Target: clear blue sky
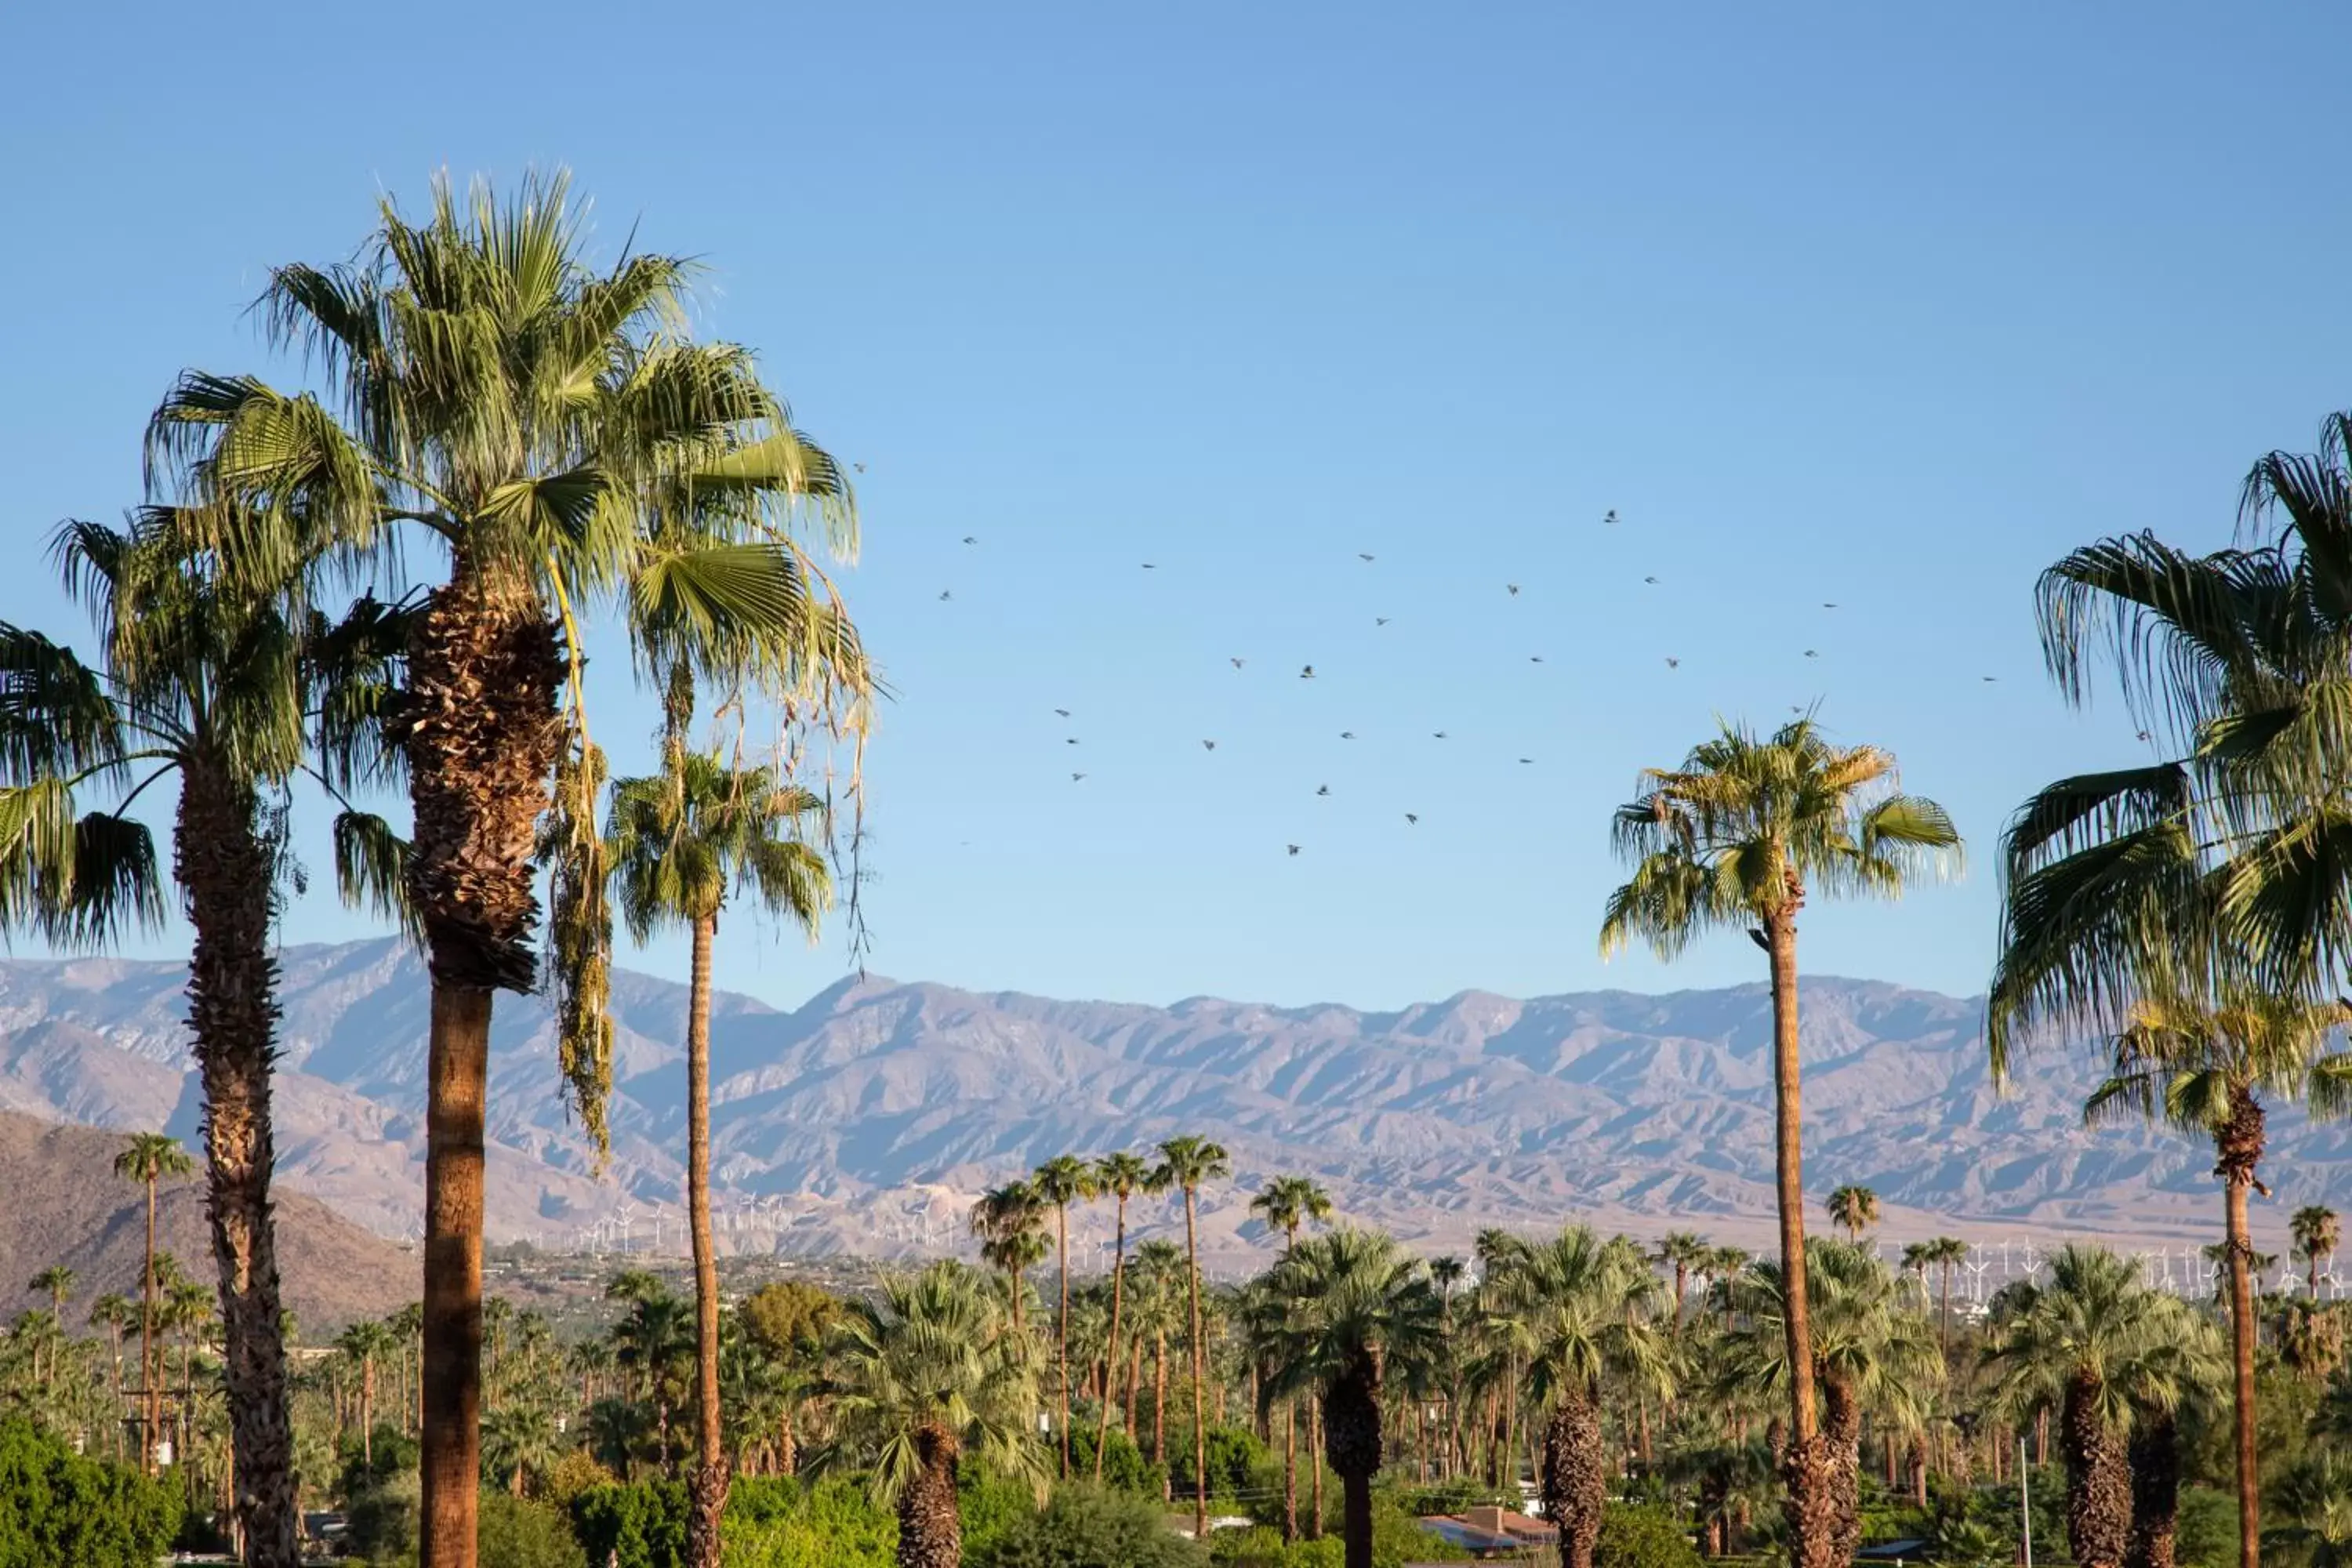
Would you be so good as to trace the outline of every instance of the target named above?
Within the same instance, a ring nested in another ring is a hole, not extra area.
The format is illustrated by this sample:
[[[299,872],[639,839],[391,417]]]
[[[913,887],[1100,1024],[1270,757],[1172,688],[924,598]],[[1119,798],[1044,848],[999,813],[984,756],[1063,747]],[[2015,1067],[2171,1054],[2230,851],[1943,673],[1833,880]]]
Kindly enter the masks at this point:
[[[1994,938],[1998,827],[2038,783],[2137,751],[2121,710],[2068,713],[2041,677],[2029,595],[2035,572],[2076,542],[2128,528],[2221,543],[2243,470],[2352,401],[2344,180],[2351,18],[2337,6],[1219,6],[626,7],[471,3],[303,9],[229,4],[15,7],[0,24],[8,369],[0,388],[8,619],[66,623],[37,551],[51,523],[134,500],[142,418],[179,367],[271,368],[243,310],[276,261],[339,258],[364,236],[378,191],[419,202],[430,175],[572,166],[608,255],[625,239],[708,258],[703,325],[757,347],[809,429],[866,469],[854,606],[898,691],[871,751],[874,970],[901,978],[1161,1002],[1193,993],[1387,1005],[1457,991],[1697,986],[1761,976],[1745,940],[1712,940],[1675,966],[1595,956],[1609,808],[1725,713],[1767,721],[1813,700],[1836,731],[1895,748],[1911,786],[1946,800],[1979,851],[1966,881],[1901,905],[1808,914],[1807,966],[1969,992],[1982,985]],[[793,1003],[840,973],[845,957],[738,922],[723,934],[722,983]],[[594,693],[606,737],[648,729],[646,707],[610,668]],[[289,923],[296,940],[368,929],[313,894]]]

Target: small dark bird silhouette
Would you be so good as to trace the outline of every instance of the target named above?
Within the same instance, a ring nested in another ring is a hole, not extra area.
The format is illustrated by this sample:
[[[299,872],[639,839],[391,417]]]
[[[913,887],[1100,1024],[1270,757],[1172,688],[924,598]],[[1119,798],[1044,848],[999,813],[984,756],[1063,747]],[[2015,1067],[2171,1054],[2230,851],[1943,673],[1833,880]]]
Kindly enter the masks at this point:
[[[1354,732],[1350,731],[1341,731],[1339,738],[1344,741],[1351,741],[1356,738]]]
[[[1541,656],[1530,656],[1530,663],[1541,664],[1545,661]]]
[[[1053,710],[1056,715],[1066,719],[1071,716],[1071,710],[1065,709],[1056,708]]]
[[[1155,563],[1143,563],[1140,569],[1149,570],[1156,569]]]
[[[1375,558],[1373,554],[1367,552],[1359,552],[1360,560],[1368,563],[1373,562]]]
[[[1434,731],[1433,738],[1443,741],[1448,738],[1447,731]]]
[[[1290,844],[1286,846],[1288,856],[1295,857],[1299,855],[1301,847],[1296,844]]]
[[[1376,616],[1375,621],[1376,626],[1384,626],[1389,624],[1390,618],[1383,616]]]
[[[1317,792],[1318,797],[1325,797],[1330,795],[1330,788],[1327,784],[1319,786]]]
[[[1517,759],[1520,764],[1532,764],[1534,759],[1523,756]]]
[[[1070,776],[1073,782],[1078,782],[1083,780],[1087,775],[1084,773],[1080,772],[1073,772]]]
[[[1213,752],[1216,748],[1217,742],[1205,739],[1201,742],[1207,751]]]
[[[1409,825],[1412,825],[1417,824],[1418,820],[1417,815],[1412,813],[1405,813],[1404,816]]]
[[[852,464],[855,470],[861,473],[866,471],[866,465],[861,461],[856,461]]]
[[[1074,737],[1066,738],[1066,744],[1074,746],[1079,743],[1078,738]]]
[[[2151,732],[2146,730],[2142,730],[2137,732],[2137,739],[2143,742],[2151,741]]]
[[[963,537],[962,543],[968,546],[976,545],[978,542],[976,536],[968,535]]]
[[[1239,657],[1230,658],[1230,662],[1236,670],[1243,668],[1245,663],[1245,659]]]
[[[1990,675],[1985,675],[1980,678],[1985,683],[1991,683],[1997,681],[1998,678]]]
[[[1656,585],[1661,580],[1655,575],[1649,575],[1644,578],[1645,584]]]
[[[1619,520],[1617,512],[1614,509],[1610,509],[1605,514],[1603,520],[1604,525],[1616,525]]]
[[[1299,679],[1312,679],[1316,678],[1314,668],[1310,663],[1303,667]]]
[[[944,602],[951,599],[951,591],[942,590],[938,596],[940,601]]]
[[[1667,656],[1664,660],[1669,668],[1678,668],[1680,661],[1677,657]]]
[[[1519,585],[1515,583],[1507,584],[1507,591],[1512,596],[1517,596],[1520,591]]]
[[[1811,658],[1815,658],[1819,657],[1818,651],[1811,648],[1804,651],[1804,657]]]
[[[1833,610],[1839,607],[1837,602],[1823,602],[1822,608],[1830,610]]]

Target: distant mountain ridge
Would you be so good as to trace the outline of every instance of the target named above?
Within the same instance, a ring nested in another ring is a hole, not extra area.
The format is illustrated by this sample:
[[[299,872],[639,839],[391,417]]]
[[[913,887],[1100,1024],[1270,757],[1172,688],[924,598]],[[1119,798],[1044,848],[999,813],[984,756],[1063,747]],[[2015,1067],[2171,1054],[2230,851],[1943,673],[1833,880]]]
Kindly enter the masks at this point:
[[[1330,1005],[1285,1008],[1196,996],[1166,1007],[982,993],[873,978],[844,980],[789,1014],[725,992],[713,1006],[714,1165],[730,1246],[877,1251],[956,1239],[970,1194],[1055,1152],[1144,1146],[1182,1131],[1210,1133],[1232,1150],[1236,1179],[1203,1206],[1208,1246],[1236,1262],[1262,1239],[1244,1214],[1245,1189],[1274,1171],[1307,1171],[1329,1184],[1345,1212],[1434,1245],[1463,1246],[1483,1226],[1538,1230],[1577,1216],[1648,1233],[1678,1224],[1761,1243],[1771,1215],[1769,1001],[1763,984],[1654,995],[1606,991],[1517,1000],[1475,991],[1385,1014]],[[1981,1001],[1824,976],[1802,984],[1808,1190],[1860,1181],[1880,1192],[1892,1234],[2093,1231],[2148,1240],[2204,1239],[2219,1222],[2210,1153],[2154,1129],[2082,1129],[2078,1110],[2093,1074],[2080,1053],[2035,1057],[2006,1099],[1992,1092],[1981,1045]],[[285,949],[278,1146],[285,1180],[380,1233],[410,1233],[421,1205],[425,979],[413,952],[390,940]],[[492,1046],[489,1209],[493,1234],[564,1244],[594,1226],[677,1246],[684,986],[625,971],[614,979],[616,1051],[612,1163],[603,1174],[556,1095],[552,1027],[537,998],[501,997]],[[180,965],[83,958],[0,961],[0,1110],[117,1128],[166,1126],[194,1142],[197,1105],[184,1046]],[[2298,1203],[2330,1199],[2347,1152],[2347,1130],[2277,1116],[2267,1170],[2278,1197],[2257,1215],[2266,1234]],[[1108,1215],[1087,1215],[1076,1235],[1096,1246]],[[1147,1229],[1169,1218],[1139,1205]]]

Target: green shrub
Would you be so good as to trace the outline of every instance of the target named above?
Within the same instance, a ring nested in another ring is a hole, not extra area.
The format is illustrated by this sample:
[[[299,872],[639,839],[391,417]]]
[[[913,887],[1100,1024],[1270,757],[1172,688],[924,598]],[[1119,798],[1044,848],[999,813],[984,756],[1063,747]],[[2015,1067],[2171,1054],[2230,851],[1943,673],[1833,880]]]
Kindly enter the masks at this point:
[[[1160,1504],[1093,1486],[1090,1482],[1062,1486],[1027,1528],[1001,1534],[983,1549],[966,1548],[967,1568],[1193,1568],[1209,1563],[1204,1549],[1168,1530]]]
[[[983,1471],[975,1466],[966,1466],[959,1477],[959,1510],[964,1555],[968,1561],[991,1551],[1002,1540],[1034,1527],[1040,1510],[1034,1486]]]
[[[0,1568],[42,1568],[68,1563],[76,1568],[148,1568],[168,1550],[180,1527],[183,1507],[178,1491],[125,1468],[77,1455],[58,1438],[21,1417],[0,1417]]]
[[[825,1480],[805,1489],[789,1479],[747,1478],[737,1482],[731,1491],[724,1529],[726,1568],[893,1568],[897,1541],[896,1517],[872,1504],[862,1486],[845,1479]]]
[[[1262,1471],[1271,1458],[1266,1448],[1247,1427],[1212,1426],[1206,1432],[1206,1457],[1211,1497],[1231,1497],[1247,1494],[1252,1489],[1254,1473]],[[1191,1499],[1194,1494],[1193,1452],[1189,1428],[1180,1436],[1171,1426],[1168,1466],[1176,1500]]]
[[[1126,1433],[1114,1427],[1105,1440],[1102,1483],[1110,1489],[1158,1500],[1161,1498],[1165,1480],[1164,1467],[1154,1466]],[[1090,1479],[1095,1473],[1096,1431],[1085,1426],[1073,1433],[1072,1475]]]
[[[1595,1568],[1699,1568],[1699,1557],[1682,1524],[1672,1514],[1653,1507],[1606,1506],[1594,1552]]]
[[[496,1491],[485,1491],[480,1498],[478,1533],[479,1568],[587,1568],[587,1560],[562,1514],[553,1507]]]
[[[655,1480],[637,1483],[592,1487],[572,1499],[570,1513],[574,1536],[589,1562],[603,1568],[675,1568],[683,1560],[688,1501],[683,1482]]]
[[[353,1491],[347,1499],[345,1543],[351,1554],[370,1563],[387,1564],[415,1562],[419,1551],[421,1481],[416,1470],[394,1473],[377,1484]]]

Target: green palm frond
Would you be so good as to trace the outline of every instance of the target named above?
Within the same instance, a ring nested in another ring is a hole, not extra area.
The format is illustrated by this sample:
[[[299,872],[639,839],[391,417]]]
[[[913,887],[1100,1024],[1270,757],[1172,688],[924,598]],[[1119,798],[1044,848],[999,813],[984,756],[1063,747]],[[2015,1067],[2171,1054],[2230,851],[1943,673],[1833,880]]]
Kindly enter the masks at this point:
[[[421,924],[408,893],[407,873],[410,847],[379,815],[347,809],[337,813],[331,829],[335,876],[340,895],[347,904],[366,909],[398,924],[413,941],[422,941]]]

